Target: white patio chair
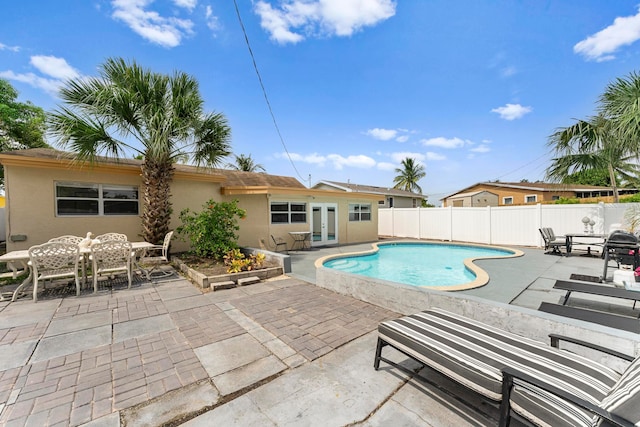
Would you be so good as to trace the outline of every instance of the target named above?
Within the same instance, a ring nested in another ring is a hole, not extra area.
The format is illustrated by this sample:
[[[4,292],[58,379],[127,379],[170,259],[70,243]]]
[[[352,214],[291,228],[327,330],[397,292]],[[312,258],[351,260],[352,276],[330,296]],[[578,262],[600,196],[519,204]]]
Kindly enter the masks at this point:
[[[70,243],[75,244],[79,246],[84,239],[83,237],[72,235],[64,235],[52,238],[47,242],[59,242]],[[81,253],[79,257],[79,260],[81,264],[80,270],[83,275],[83,282],[85,278],[84,275],[86,271],[85,268],[85,256]]]
[[[152,272],[158,268],[161,265],[169,263],[169,248],[174,231],[171,231],[166,234],[162,245],[154,245],[153,247],[145,248],[138,262],[139,265],[151,265],[151,268],[147,269],[140,266],[140,270],[144,272],[148,280],[152,279]],[[165,271],[161,271],[161,274],[156,274],[153,278],[159,278],[168,276],[173,274],[173,271]]]
[[[91,253],[94,293],[98,291],[98,277],[101,275],[107,275],[112,276],[117,273],[126,273],[128,280],[128,288],[131,288],[132,278],[132,246],[130,242],[122,241],[107,241],[94,244],[91,247]]]
[[[100,242],[115,241],[128,241],[128,237],[124,234],[111,232],[107,233],[96,236],[95,239],[96,240]]]
[[[78,264],[80,257],[79,248],[78,244],[62,242],[49,242],[31,247],[28,251],[30,260],[29,263],[33,276],[33,300],[37,303],[37,297],[38,285],[40,281],[67,278],[74,278],[76,286],[76,295],[80,295],[80,283],[78,273]]]

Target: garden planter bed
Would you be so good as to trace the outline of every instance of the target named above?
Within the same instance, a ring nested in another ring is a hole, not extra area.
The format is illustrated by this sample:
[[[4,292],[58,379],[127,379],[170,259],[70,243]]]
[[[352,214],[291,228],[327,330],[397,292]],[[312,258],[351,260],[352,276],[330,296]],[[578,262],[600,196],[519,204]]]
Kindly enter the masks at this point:
[[[237,284],[238,279],[241,279],[255,276],[263,280],[270,278],[279,276],[284,274],[283,268],[279,266],[275,267],[269,267],[248,271],[244,271],[237,273],[228,273],[212,275],[208,275],[202,272],[196,270],[190,267],[183,261],[179,258],[173,256],[172,261],[175,266],[193,282],[203,289],[210,289],[212,284],[232,281]]]

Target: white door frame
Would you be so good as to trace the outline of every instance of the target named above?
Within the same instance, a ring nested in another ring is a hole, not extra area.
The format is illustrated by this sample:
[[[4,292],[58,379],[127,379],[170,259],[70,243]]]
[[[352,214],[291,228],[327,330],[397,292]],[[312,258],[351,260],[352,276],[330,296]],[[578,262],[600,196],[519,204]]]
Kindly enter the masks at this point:
[[[318,246],[330,244],[338,244],[338,227],[339,223],[338,218],[338,203],[311,203],[311,218],[310,222],[311,236],[311,246]],[[328,233],[329,228],[328,226],[329,216],[328,214],[329,208],[333,208],[335,213],[334,218],[335,223],[334,228],[335,231],[333,235],[334,238],[330,241]],[[316,240],[317,233],[314,227],[314,208],[320,208],[320,240]]]

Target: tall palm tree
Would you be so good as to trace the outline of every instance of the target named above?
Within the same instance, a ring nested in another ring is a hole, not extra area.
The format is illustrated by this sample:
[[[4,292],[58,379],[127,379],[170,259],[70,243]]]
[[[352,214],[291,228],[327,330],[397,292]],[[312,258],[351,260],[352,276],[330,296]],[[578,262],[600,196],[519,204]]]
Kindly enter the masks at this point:
[[[401,161],[402,168],[396,168],[395,171],[398,175],[394,179],[394,188],[417,193],[422,195],[422,190],[418,183],[418,181],[426,176],[425,167],[412,158],[406,158]]]
[[[94,162],[101,155],[118,159],[137,154],[144,156],[141,167],[143,188],[142,234],[146,241],[159,244],[168,231],[171,212],[170,185],[173,178],[175,161],[186,156],[197,166],[217,166],[230,152],[230,129],[224,116],[220,113],[204,113],[204,102],[200,94],[197,80],[181,71],[169,76],[144,69],[135,62],[127,63],[122,59],[110,58],[99,68],[99,77],[75,79],[67,82],[60,92],[60,96],[65,104],[48,116],[51,131],[60,146],[75,152],[78,160]]]
[[[265,172],[266,170],[263,165],[254,162],[250,154],[248,155],[241,154],[239,155],[234,155],[235,159],[235,164],[229,162],[228,166],[232,169],[247,172],[255,172],[260,171]]]
[[[619,139],[625,142],[630,151],[640,154],[640,74],[633,72],[626,77],[617,79],[606,87],[604,92],[599,99],[599,108],[600,114],[604,116],[609,120],[611,128],[611,132]]]
[[[619,202],[618,183],[618,178],[629,181],[637,180],[638,166],[635,162],[636,156],[631,147],[618,137],[609,119],[600,115],[587,120],[579,120],[571,126],[559,129],[550,136],[548,143],[559,157],[554,158],[546,173],[550,180],[558,182],[567,182],[570,175],[576,172],[588,170],[608,170],[609,183],[613,190],[615,203]]]

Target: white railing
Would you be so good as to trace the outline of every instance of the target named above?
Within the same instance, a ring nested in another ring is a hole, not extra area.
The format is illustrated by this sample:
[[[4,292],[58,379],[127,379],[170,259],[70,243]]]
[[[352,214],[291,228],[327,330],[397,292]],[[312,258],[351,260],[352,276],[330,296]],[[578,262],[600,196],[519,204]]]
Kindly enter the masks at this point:
[[[593,232],[608,234],[612,227],[616,228],[616,224],[625,224],[624,217],[625,211],[633,206],[637,208],[640,204],[611,204],[599,203],[594,204],[544,205],[540,204],[521,206],[487,207],[400,208],[379,208],[378,235],[385,236],[504,245],[534,246],[539,248],[543,243],[538,229],[542,227],[551,227],[557,235],[584,232],[583,218],[587,217],[595,221]]]

